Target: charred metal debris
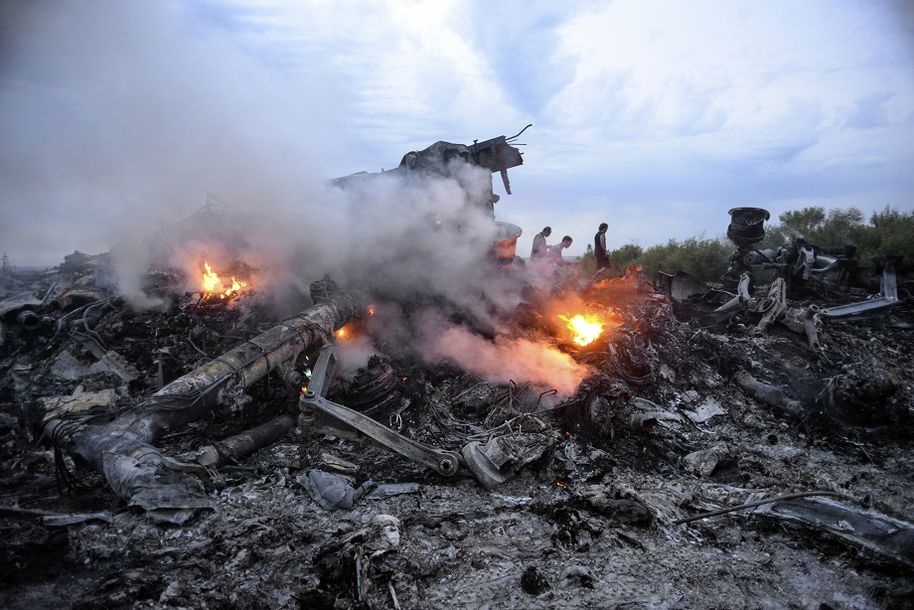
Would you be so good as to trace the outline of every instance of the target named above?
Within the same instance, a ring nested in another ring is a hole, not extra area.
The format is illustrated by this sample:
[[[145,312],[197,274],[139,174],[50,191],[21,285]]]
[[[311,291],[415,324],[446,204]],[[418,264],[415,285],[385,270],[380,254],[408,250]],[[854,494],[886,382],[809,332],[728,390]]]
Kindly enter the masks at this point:
[[[714,288],[681,273],[652,282],[635,268],[620,278],[567,276],[547,288],[526,287],[522,304],[499,315],[511,335],[549,343],[588,371],[575,391],[560,397],[546,378],[534,383],[492,382],[447,362],[425,363],[397,344],[378,342],[378,352],[356,371],[344,371],[338,355],[347,333],[372,334],[374,296],[325,278],[313,283],[297,314],[282,316],[254,291],[174,294],[165,310],[135,310],[110,286],[108,257],[75,253],[49,272],[5,272],[0,281],[0,515],[3,607],[61,604],[77,607],[554,607],[558,606],[904,608],[913,601],[914,543],[911,435],[914,416],[914,314],[896,276],[899,260],[882,260],[874,286],[847,249],[826,249],[798,242],[790,249],[754,250],[763,235],[764,209],[736,208],[728,233],[737,247],[723,282]],[[442,143],[404,157],[397,171],[418,171],[431,156],[457,155],[503,175],[522,161],[505,137],[465,146]],[[571,297],[594,311],[611,312],[615,325],[583,347],[544,329],[552,303]],[[175,280],[160,270],[150,272],[149,284],[161,292]]]

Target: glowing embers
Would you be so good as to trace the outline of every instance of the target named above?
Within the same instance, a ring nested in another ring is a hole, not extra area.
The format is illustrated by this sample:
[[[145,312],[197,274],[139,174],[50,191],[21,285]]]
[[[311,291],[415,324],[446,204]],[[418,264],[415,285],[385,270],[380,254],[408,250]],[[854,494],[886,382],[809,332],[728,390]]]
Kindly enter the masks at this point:
[[[220,277],[212,268],[208,262],[204,261],[203,266],[204,267],[201,280],[201,295],[202,299],[210,300],[215,299],[230,299],[235,297],[242,293],[247,287],[247,282],[237,279],[233,276],[227,280]]]
[[[577,314],[569,318],[560,314],[559,318],[565,321],[568,329],[573,334],[572,339],[574,343],[580,346],[587,346],[601,336],[606,325],[595,315],[583,314]]]
[[[346,341],[355,338],[364,337],[365,324],[365,320],[349,322],[334,332],[334,336],[338,342]],[[366,312],[368,318],[374,317],[377,311],[377,305],[371,304],[367,306]]]

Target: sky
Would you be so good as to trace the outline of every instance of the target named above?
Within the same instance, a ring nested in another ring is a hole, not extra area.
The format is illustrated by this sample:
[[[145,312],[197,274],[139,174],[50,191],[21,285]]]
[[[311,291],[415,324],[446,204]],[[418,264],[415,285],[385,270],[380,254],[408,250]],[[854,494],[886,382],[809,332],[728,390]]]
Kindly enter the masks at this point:
[[[395,167],[403,154],[441,140],[464,143],[512,134],[533,122],[522,138],[525,164],[510,171],[513,195],[506,197],[496,175],[497,217],[524,227],[519,250],[526,255],[533,235],[546,224],[576,239],[569,253],[580,254],[602,221],[609,223],[608,246],[635,242],[643,246],[699,235],[713,238],[726,232],[728,208],[753,204],[778,213],[806,206],[914,209],[914,4],[900,0],[731,2],[623,0],[582,2],[470,1],[250,0],[144,3],[91,1],[56,3],[6,2],[0,12],[0,247],[16,262],[53,264],[72,249],[102,251],[121,238],[120,226],[158,222],[201,204],[207,190],[233,202],[307,198],[324,178]]]

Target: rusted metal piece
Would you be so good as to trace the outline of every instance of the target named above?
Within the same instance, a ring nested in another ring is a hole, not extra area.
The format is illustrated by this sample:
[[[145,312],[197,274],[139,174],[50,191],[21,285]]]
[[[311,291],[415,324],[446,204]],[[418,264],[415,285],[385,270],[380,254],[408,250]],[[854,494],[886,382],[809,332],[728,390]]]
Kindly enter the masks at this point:
[[[707,283],[684,271],[679,271],[675,274],[671,275],[660,272],[660,277],[661,291],[667,293],[675,302],[683,302],[692,297],[703,296],[712,290]]]
[[[505,136],[499,136],[483,142],[474,143],[471,148],[473,161],[478,165],[490,169],[493,173],[499,172],[501,176],[506,193],[512,195],[507,170],[524,164],[521,154],[517,148],[509,144]]]

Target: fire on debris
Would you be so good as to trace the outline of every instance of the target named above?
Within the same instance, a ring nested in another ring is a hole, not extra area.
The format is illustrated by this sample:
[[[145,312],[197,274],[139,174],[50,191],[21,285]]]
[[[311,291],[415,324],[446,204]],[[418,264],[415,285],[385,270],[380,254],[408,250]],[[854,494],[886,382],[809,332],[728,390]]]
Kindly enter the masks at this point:
[[[240,280],[233,276],[226,280],[214,271],[208,261],[204,261],[200,283],[200,288],[201,296],[205,299],[217,298],[220,299],[230,299],[239,296],[247,287],[247,282]]]
[[[561,315],[558,317],[567,323],[567,329],[573,334],[572,339],[574,343],[580,346],[586,346],[590,344],[602,335],[604,331],[605,325],[599,320],[597,316],[585,314],[576,314],[569,318]]]
[[[335,331],[335,336],[337,340],[342,341],[349,339],[353,336],[353,324],[347,324]]]
[[[302,257],[282,276],[237,236],[200,236],[199,226],[228,226],[210,205],[168,234],[179,245],[194,235],[201,249],[164,256],[144,272],[143,295],[166,307],[135,305],[110,280],[112,255],[71,254],[56,271],[16,272],[0,264],[0,464],[2,553],[10,575],[0,605],[55,594],[38,605],[59,605],[58,586],[84,607],[122,606],[125,599],[186,607],[505,607],[610,606],[635,600],[692,607],[747,606],[733,591],[763,591],[766,605],[819,607],[850,599],[861,607],[910,607],[903,577],[914,569],[910,443],[914,430],[914,399],[910,387],[914,322],[900,260],[887,257],[873,279],[850,251],[806,244],[760,249],[766,210],[734,208],[728,235],[737,247],[726,275],[714,286],[683,273],[650,277],[639,267],[598,271],[556,255],[531,266],[515,254],[520,228],[511,224],[490,241],[445,242],[444,256],[430,265],[411,249],[423,234],[443,240],[452,228],[424,218],[398,255],[349,266],[334,256]],[[508,171],[524,161],[503,135],[467,146],[442,142],[408,155],[380,180],[440,180],[465,165],[499,174],[509,195]],[[479,225],[494,220],[495,193],[488,185],[457,198]],[[361,173],[335,182],[371,194],[372,175]],[[795,566],[813,565],[814,588]],[[641,584],[613,573],[646,575]],[[674,592],[656,584],[688,583]]]

